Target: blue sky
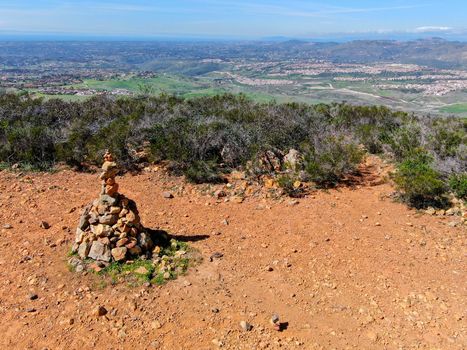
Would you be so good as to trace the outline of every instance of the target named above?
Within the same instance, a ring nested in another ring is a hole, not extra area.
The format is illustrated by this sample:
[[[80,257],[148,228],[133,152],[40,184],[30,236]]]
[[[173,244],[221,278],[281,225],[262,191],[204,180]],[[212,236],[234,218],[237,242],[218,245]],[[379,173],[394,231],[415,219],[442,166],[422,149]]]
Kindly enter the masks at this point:
[[[308,1],[302,0],[218,0],[84,0],[0,0],[0,34],[19,33],[42,33],[91,35],[108,36],[176,36],[257,38],[269,36],[312,37],[326,36],[331,33],[422,33],[426,32],[443,33],[467,33],[467,0],[446,0],[442,1],[426,0],[397,0],[385,1],[351,0]]]

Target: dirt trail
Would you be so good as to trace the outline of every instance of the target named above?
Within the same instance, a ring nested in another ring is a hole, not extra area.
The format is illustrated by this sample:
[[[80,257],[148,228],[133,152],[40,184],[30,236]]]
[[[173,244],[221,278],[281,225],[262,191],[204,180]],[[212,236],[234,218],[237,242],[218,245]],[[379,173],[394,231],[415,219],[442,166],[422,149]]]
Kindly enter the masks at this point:
[[[187,240],[202,253],[204,261],[186,275],[161,287],[136,287],[103,285],[97,276],[90,274],[84,276],[67,271],[66,261],[81,207],[88,203],[99,192],[94,175],[62,171],[57,173],[20,176],[7,172],[0,172],[0,228],[9,223],[13,228],[2,228],[0,235],[0,349],[240,349],[465,349],[467,345],[466,226],[451,227],[447,224],[456,218],[422,215],[386,197],[394,190],[387,184],[315,193],[294,203],[251,197],[240,203],[218,201],[214,197],[200,194],[179,180],[168,178],[158,173],[145,173],[135,176],[127,175],[118,179],[122,193],[137,201],[143,223],[147,227],[163,229]],[[275,312],[288,327],[280,333],[272,329],[268,321]],[[110,311],[105,317],[94,317],[93,311],[100,304]],[[250,332],[242,331],[238,323],[243,320],[253,324]],[[176,198],[166,200],[161,193],[171,188]],[[52,226],[48,230],[38,227],[42,219]],[[214,252],[222,253],[224,257],[208,260]],[[38,299],[30,300],[30,292],[37,294]]]

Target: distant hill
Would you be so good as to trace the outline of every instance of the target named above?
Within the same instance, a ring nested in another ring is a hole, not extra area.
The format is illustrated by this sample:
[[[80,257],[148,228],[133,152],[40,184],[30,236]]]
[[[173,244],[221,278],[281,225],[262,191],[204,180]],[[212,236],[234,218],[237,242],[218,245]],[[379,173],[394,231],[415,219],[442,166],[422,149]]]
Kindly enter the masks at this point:
[[[440,38],[425,39],[410,41],[378,40],[358,40],[346,42],[314,42],[283,38],[274,38],[277,40],[251,41],[198,42],[190,41],[140,41],[111,41],[105,42],[83,41],[1,42],[0,49],[0,63],[9,66],[18,66],[22,67],[52,60],[87,63],[92,61],[96,65],[117,68],[128,68],[146,64],[147,62],[172,60],[233,59],[267,60],[320,59],[336,62],[369,63],[382,61],[400,63],[412,63],[442,68],[467,68],[467,42],[448,41]]]
[[[368,63],[382,61],[387,61],[401,63],[412,63],[433,66],[442,68],[457,67],[467,68],[467,43],[449,41],[439,38],[433,38],[413,41],[363,40],[332,44],[326,43],[318,43],[310,45],[306,50],[313,52],[315,56],[336,62],[347,62]]]

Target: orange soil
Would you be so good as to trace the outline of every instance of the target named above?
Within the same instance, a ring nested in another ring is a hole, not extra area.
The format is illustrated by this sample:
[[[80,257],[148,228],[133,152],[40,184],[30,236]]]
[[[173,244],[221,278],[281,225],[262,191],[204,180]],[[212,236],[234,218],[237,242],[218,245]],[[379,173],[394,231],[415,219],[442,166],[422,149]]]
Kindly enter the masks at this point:
[[[202,195],[192,186],[157,172],[117,178],[121,192],[137,202],[145,227],[159,228],[186,239],[203,254],[204,261],[186,275],[161,287],[103,286],[99,276],[69,272],[66,262],[81,208],[99,194],[99,185],[95,174],[80,174],[66,170],[53,174],[18,175],[10,172],[0,172],[0,227],[11,223],[12,229],[2,229],[0,235],[0,349],[216,349],[409,349],[463,349],[467,348],[466,255],[466,226],[448,227],[454,217],[438,217],[421,214],[387,198],[393,189],[387,184],[317,192],[299,200],[299,204],[251,196],[241,203],[218,201],[210,195]],[[269,319],[276,312],[288,328],[278,333],[270,326]],[[110,312],[98,318],[93,312],[100,304]],[[243,320],[254,325],[251,331],[243,331],[238,324]],[[175,195],[175,199],[165,199],[162,193],[168,189]],[[217,251],[224,256],[210,262],[209,257]],[[39,227],[42,219],[52,226],[47,230]],[[31,291],[39,296],[37,300],[29,300]]]

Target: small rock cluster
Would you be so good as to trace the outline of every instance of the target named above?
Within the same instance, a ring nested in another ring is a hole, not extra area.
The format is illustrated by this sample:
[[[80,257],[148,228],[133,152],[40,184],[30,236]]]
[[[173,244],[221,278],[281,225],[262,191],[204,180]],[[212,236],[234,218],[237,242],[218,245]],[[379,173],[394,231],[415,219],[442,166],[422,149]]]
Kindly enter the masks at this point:
[[[150,258],[154,245],[152,239],[141,223],[136,204],[135,202],[118,193],[118,184],[114,181],[118,171],[118,167],[111,154],[107,152],[104,157],[103,170],[99,177],[102,182],[101,196],[83,209],[76,232],[75,242],[71,251],[78,254],[82,260],[88,258],[103,262],[118,261],[123,261],[143,256]]]

